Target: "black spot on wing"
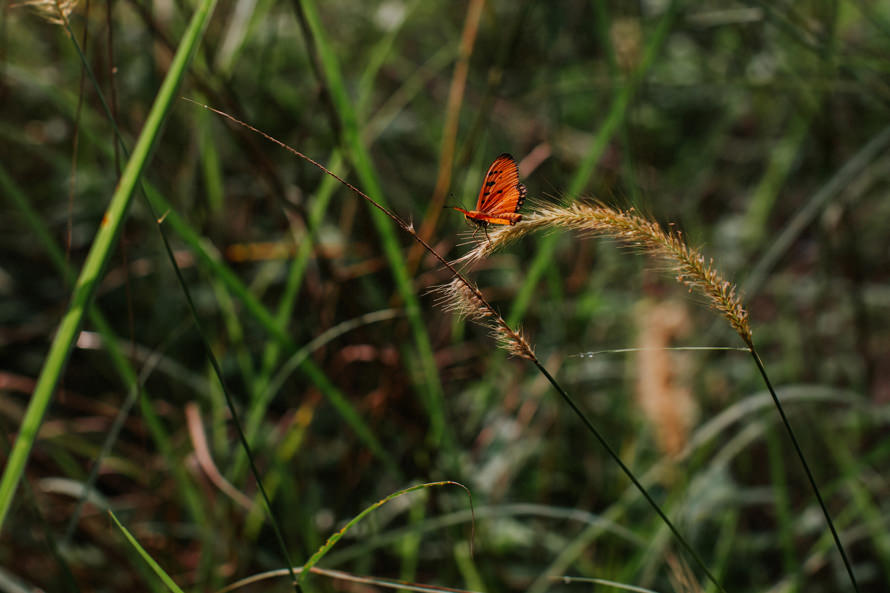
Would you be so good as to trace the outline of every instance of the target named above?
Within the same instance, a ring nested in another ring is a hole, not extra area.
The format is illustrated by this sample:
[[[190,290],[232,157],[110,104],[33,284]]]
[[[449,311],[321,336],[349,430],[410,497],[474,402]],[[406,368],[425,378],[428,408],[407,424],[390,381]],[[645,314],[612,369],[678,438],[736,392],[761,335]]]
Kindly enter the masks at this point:
[[[518,184],[517,188],[519,192],[519,195],[514,212],[518,212],[523,204],[527,194],[527,188],[522,184]]]

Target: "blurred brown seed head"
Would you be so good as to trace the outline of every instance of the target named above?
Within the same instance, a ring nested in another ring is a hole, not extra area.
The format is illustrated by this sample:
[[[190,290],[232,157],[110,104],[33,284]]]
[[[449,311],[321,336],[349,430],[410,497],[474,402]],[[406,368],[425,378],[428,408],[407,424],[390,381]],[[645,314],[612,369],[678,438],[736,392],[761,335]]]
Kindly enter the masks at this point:
[[[653,428],[657,445],[662,452],[671,456],[679,454],[686,445],[690,430],[694,423],[697,409],[687,384],[688,377],[686,361],[680,352],[667,350],[678,338],[688,333],[691,324],[685,306],[679,302],[652,303],[647,301],[639,305],[638,326],[638,338],[636,402],[649,425]]]
[[[610,34],[612,45],[618,65],[625,73],[634,70],[639,62],[641,54],[642,37],[639,20],[635,18],[620,18],[614,20],[610,28]]]
[[[64,25],[77,5],[77,0],[25,0],[18,5],[28,7],[37,14],[49,22],[60,25]]]

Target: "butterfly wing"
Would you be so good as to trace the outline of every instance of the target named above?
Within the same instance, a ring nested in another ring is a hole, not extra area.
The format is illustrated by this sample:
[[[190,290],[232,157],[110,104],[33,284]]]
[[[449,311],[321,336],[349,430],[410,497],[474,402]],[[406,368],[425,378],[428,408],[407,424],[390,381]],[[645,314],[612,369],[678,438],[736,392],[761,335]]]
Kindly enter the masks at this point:
[[[468,211],[458,207],[450,207],[463,213],[468,220],[483,226],[489,224],[513,225],[522,219],[522,215],[518,213],[524,201],[527,191],[525,186],[519,182],[519,176],[518,167],[515,160],[511,155],[504,153],[497,157],[486,173],[474,210]]]
[[[485,175],[476,204],[476,209],[467,216],[480,222],[495,224],[515,224],[523,219],[519,212],[527,192],[524,185],[519,182],[519,169],[514,158],[508,154],[504,153],[494,160]]]
[[[507,214],[516,214],[524,201],[527,191],[524,185],[519,182],[519,173],[516,161],[510,154],[504,153],[497,157],[486,173],[477,201],[475,210],[482,215],[495,218]]]

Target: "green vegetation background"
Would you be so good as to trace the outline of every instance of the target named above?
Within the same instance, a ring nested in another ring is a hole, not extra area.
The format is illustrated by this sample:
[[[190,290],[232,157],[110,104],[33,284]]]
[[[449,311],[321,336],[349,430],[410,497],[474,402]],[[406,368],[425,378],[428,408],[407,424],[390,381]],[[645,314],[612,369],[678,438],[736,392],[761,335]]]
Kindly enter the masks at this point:
[[[452,259],[467,251],[471,229],[441,202],[472,206],[490,160],[506,151],[520,160],[530,212],[538,203],[593,198],[641,212],[681,231],[741,288],[757,342],[836,522],[864,591],[884,591],[890,581],[890,409],[890,275],[888,175],[890,170],[890,4],[866,0],[787,2],[366,2],[284,3],[220,2],[178,94],[233,114],[330,167],[423,229],[439,252]],[[484,331],[443,311],[426,292],[449,277],[399,230],[313,166],[190,102],[176,101],[143,177],[197,306],[199,319],[239,410],[291,557],[300,565],[342,524],[381,498],[420,481],[457,480],[471,489],[476,507],[475,554],[469,556],[470,515],[464,491],[428,488],[390,502],[346,535],[320,565],[359,574],[484,591],[590,588],[547,581],[547,575],[594,576],[662,591],[713,590],[697,571],[688,572],[666,529],[531,365],[507,357]],[[725,322],[644,256],[580,236],[555,234],[528,237],[469,272],[506,318],[522,326],[539,356],[648,487],[729,591],[837,591],[851,588],[815,501],[749,356],[738,351],[667,351],[670,346],[743,346]],[[186,590],[214,591],[240,578],[284,566],[210,364],[145,200],[137,195],[95,300],[146,389],[138,398],[127,389],[93,321],[86,321],[0,537],[0,576],[5,590],[163,590],[103,511],[111,509],[164,569]],[[10,447],[72,289],[49,255],[54,245],[79,270],[119,177],[113,132],[65,29],[18,4],[3,4],[0,139],[0,426]],[[76,5],[69,18],[129,146],[134,144],[195,6],[182,2],[136,1]],[[285,576],[243,590],[290,591]],[[310,588],[333,591],[347,585],[315,575]]]

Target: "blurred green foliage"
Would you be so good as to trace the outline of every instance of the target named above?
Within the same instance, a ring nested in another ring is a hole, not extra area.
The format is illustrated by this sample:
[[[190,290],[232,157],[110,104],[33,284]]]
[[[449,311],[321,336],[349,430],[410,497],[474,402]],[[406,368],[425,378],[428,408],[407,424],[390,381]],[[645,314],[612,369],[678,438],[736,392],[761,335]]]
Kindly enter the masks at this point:
[[[755,338],[851,555],[863,591],[882,591],[890,579],[888,409],[890,398],[890,252],[888,246],[890,149],[890,4],[866,0],[782,2],[491,2],[482,4],[476,34],[466,33],[474,2],[323,2],[316,9],[331,55],[312,56],[294,3],[220,2],[181,94],[228,112],[333,168],[358,187],[372,174],[390,208],[421,227],[442,166],[444,138],[455,134],[445,202],[472,205],[487,165],[502,151],[519,159],[532,211],[536,203],[594,198],[642,212],[680,230],[744,290]],[[170,207],[164,223],[230,389],[255,428],[251,441],[292,556],[302,563],[338,528],[375,501],[419,481],[456,480],[469,486],[477,505],[475,556],[459,551],[470,533],[465,493],[433,489],[386,504],[345,537],[320,565],[360,574],[492,591],[584,587],[546,582],[547,574],[606,578],[662,591],[679,590],[678,552],[662,525],[532,367],[501,354],[485,331],[443,312],[425,291],[449,277],[430,257],[411,268],[411,238],[391,228],[398,249],[389,257],[366,204],[311,165],[246,130],[183,100],[176,105],[143,178]],[[667,346],[741,346],[730,328],[644,256],[578,235],[531,236],[468,272],[501,311],[510,314],[525,285],[529,299],[520,322],[542,360],[655,495],[729,591],[839,591],[850,586],[811,494],[748,355],[729,351],[666,352]],[[144,386],[158,417],[137,406],[101,463],[92,501],[66,535],[79,495],[127,392],[91,322],[85,328],[46,421],[0,543],[0,578],[29,589],[118,591],[160,587],[102,514],[108,504],[158,563],[185,589],[210,590],[284,563],[261,513],[225,493],[220,480],[258,501],[220,392],[144,201],[135,203],[96,301],[138,373],[158,353]],[[10,444],[70,292],[36,226],[41,224],[78,270],[118,179],[112,132],[91,85],[81,82],[81,64],[63,28],[9,2],[3,12],[0,134],[0,426]],[[130,145],[136,139],[193,8],[185,2],[79,3],[70,18]],[[362,172],[344,132],[344,107],[333,96],[318,59],[335,60],[371,168]],[[464,253],[471,229],[450,210],[440,215],[430,243],[450,259]],[[411,325],[392,270],[408,268],[422,326]],[[290,372],[276,393],[267,388],[297,349],[309,346],[311,366]],[[461,59],[468,67],[458,103],[448,98]],[[655,357],[619,352],[577,355],[657,344]],[[425,373],[421,339],[429,341],[435,374]],[[290,591],[284,577],[251,589]],[[331,591],[339,584],[316,576],[310,586]],[[188,423],[187,405],[196,404],[200,421]],[[201,432],[210,457],[196,453]],[[666,451],[665,430],[680,445]],[[12,196],[24,196],[33,219]]]

